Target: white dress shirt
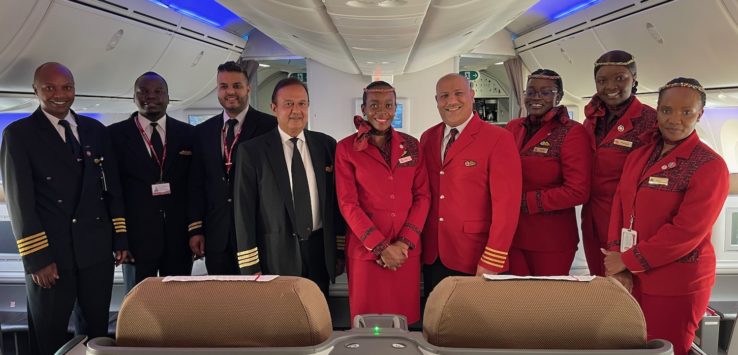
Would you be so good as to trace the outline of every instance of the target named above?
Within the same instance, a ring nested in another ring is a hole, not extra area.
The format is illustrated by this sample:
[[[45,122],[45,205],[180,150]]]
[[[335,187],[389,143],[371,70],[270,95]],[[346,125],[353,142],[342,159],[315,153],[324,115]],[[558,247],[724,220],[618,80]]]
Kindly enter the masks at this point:
[[[49,121],[59,134],[62,140],[66,143],[65,134],[65,130],[63,126],[59,124],[60,119],[48,113],[42,109],[42,111]],[[78,131],[78,126],[70,109],[64,119],[69,122],[72,131],[74,135],[78,142],[80,142]]]
[[[153,128],[150,120],[144,117],[139,113],[136,118],[141,127],[145,133],[150,142],[153,132]],[[161,138],[162,143],[165,147],[166,143],[166,114],[157,120],[157,130]],[[145,138],[141,137],[148,152],[151,157],[151,150]],[[159,157],[160,159],[163,157]]]
[[[445,125],[444,134],[440,153],[441,155],[441,162],[443,162],[445,157],[444,158],[444,153],[449,140],[451,135],[450,134],[451,129],[456,128],[458,132],[455,139],[458,140],[464,129],[470,121],[473,116],[474,116],[474,112],[472,112],[468,119],[461,124],[455,127],[452,127],[448,125]]]
[[[234,138],[239,134],[241,129],[243,126],[245,119],[245,117],[249,109],[249,104],[246,108],[240,113],[234,117],[230,117],[224,109],[223,114],[223,124],[221,138],[221,150],[224,155],[223,148],[225,143],[224,138],[225,140],[226,131],[228,127],[227,122],[232,118],[238,120],[234,128]],[[235,147],[232,154],[235,154]]]
[[[305,143],[305,137],[304,132],[299,132],[297,146],[301,155],[302,161],[306,171],[311,202],[313,225],[313,231],[322,228],[322,221],[319,200],[318,188],[312,161],[308,147]],[[278,127],[278,130],[281,138],[285,160],[289,176],[290,186],[292,190],[292,173],[291,169],[294,143],[289,139],[293,138]]]

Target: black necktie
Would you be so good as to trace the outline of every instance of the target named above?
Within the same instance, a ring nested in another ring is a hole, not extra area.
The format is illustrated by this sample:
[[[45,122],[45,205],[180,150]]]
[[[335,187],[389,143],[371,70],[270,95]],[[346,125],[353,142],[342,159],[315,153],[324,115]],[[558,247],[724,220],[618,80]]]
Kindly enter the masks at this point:
[[[454,128],[453,127],[450,131],[450,137],[444,150],[443,160],[445,161],[448,152],[451,146],[455,141],[456,137],[458,133],[458,129]]]
[[[151,138],[150,140],[157,157],[160,162],[163,158],[163,153],[164,149],[161,137],[157,129],[158,123],[156,122],[151,122],[150,124],[152,129]],[[153,154],[152,157],[153,159]]]
[[[293,144],[293,151],[291,167],[292,179],[293,201],[295,213],[295,227],[300,239],[307,239],[313,231],[312,218],[311,203],[307,177],[305,168],[303,163],[302,158],[297,146],[298,138],[291,138],[290,140]]]
[[[70,149],[75,158],[80,156],[81,148],[80,143],[78,142],[71,129],[70,123],[64,119],[60,119],[58,124],[64,127],[65,136],[65,140],[67,145]]]
[[[227,149],[230,149],[234,141],[235,137],[235,125],[239,122],[235,119],[230,119],[226,121],[227,125],[227,128],[226,133],[225,142]]]

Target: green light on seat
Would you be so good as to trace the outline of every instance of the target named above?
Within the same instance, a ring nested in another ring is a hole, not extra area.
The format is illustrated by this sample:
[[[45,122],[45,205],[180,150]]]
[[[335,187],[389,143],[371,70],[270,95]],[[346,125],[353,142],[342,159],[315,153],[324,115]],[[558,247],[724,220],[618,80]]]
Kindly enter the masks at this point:
[[[380,327],[378,326],[374,326],[373,328],[373,332],[375,336],[381,335],[380,334]]]

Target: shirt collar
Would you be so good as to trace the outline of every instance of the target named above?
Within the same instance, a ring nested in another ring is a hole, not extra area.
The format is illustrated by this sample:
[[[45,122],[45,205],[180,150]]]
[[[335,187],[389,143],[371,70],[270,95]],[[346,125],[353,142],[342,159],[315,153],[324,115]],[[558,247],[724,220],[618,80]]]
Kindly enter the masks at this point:
[[[245,117],[249,109],[249,105],[247,105],[245,109],[237,115],[234,117],[230,117],[226,111],[224,109],[223,113],[223,117],[224,121],[223,125],[225,126],[228,120],[232,118],[237,120],[238,121],[235,128],[241,126],[245,120]]]
[[[475,116],[473,110],[471,114],[468,119],[456,127],[452,127],[446,124],[445,126],[444,133],[444,137],[448,136],[450,134],[450,130],[454,128],[456,128],[458,132],[457,137],[461,134],[464,129],[468,124],[473,116]]]
[[[60,119],[48,113],[42,109],[42,111],[47,118],[52,124],[55,127],[57,127],[59,123]],[[76,127],[77,125],[76,121],[73,114],[71,110],[70,109],[64,119],[70,123],[70,127]]]
[[[144,131],[147,131],[151,124],[151,121],[139,113],[137,116],[138,121],[141,127]],[[157,122],[158,127],[160,127],[161,131],[166,132],[166,114],[163,115],[163,116],[159,118],[156,122]]]
[[[290,140],[292,137],[281,129],[281,127],[277,126],[281,139],[282,142],[292,144]],[[297,137],[299,141],[305,142],[305,139],[304,130],[299,133]]]

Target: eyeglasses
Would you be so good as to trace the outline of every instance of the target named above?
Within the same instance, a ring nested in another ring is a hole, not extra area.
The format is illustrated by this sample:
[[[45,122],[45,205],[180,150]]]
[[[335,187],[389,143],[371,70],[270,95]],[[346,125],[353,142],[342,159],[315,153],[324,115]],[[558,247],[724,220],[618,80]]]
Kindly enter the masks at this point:
[[[549,98],[554,97],[558,93],[558,89],[542,89],[541,91],[527,90],[523,91],[526,98],[533,98],[537,96],[541,97],[542,98]]]

